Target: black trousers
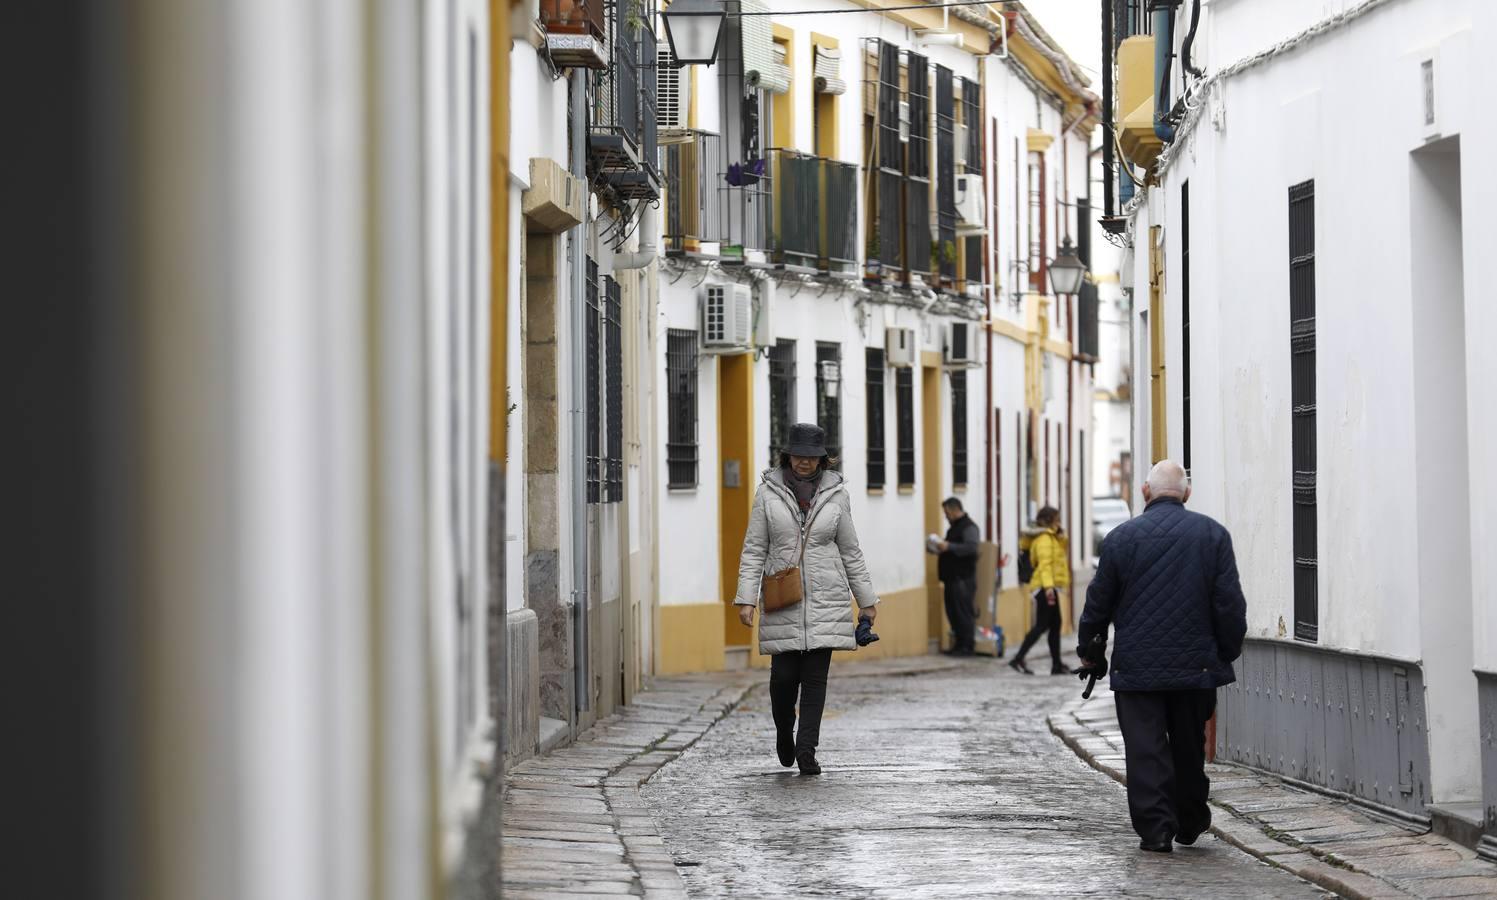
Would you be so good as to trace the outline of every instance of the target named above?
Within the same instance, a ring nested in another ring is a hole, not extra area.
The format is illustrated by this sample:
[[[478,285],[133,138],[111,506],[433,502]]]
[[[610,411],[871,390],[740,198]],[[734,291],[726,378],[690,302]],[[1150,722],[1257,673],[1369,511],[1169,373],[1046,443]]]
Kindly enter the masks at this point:
[[[815,751],[818,743],[820,726],[825,703],[832,649],[806,651],[791,651],[774,655],[771,660],[770,689],[773,719],[778,733],[788,733],[795,727],[797,699],[799,695],[800,723],[795,742],[797,752]]]
[[[1183,832],[1198,833],[1206,829],[1210,815],[1207,803],[1209,780],[1205,773],[1205,725],[1215,711],[1216,691],[1208,690],[1120,691],[1114,693],[1120,728],[1124,737],[1127,774],[1127,793],[1130,815],[1135,831],[1146,841],[1166,841]]]
[[[1053,668],[1057,668],[1062,664],[1060,646],[1061,617],[1058,591],[1056,604],[1052,605],[1044,598],[1044,590],[1036,592],[1035,601],[1036,606],[1034,624],[1023,640],[1015,656],[1015,661],[1023,661],[1027,653],[1043,633],[1048,632],[1048,643]]]
[[[952,630],[954,643],[953,648],[958,651],[971,651],[975,649],[974,636],[976,615],[973,604],[976,588],[975,579],[954,578],[944,583],[944,599],[946,614]]]

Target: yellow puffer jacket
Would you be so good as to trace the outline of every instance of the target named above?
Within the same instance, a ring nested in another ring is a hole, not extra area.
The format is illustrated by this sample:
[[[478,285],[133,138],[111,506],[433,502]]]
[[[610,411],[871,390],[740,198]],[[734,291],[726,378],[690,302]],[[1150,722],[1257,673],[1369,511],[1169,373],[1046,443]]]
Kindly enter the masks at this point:
[[[1052,528],[1034,537],[1029,543],[1028,548],[1034,568],[1034,574],[1028,587],[1032,591],[1039,589],[1070,587],[1070,574],[1068,562],[1068,539],[1063,535],[1057,533],[1057,529]]]

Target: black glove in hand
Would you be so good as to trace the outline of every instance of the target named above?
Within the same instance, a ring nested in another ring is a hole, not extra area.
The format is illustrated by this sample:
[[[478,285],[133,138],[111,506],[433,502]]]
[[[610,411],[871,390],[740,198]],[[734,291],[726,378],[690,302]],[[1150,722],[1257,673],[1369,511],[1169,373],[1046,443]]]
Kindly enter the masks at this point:
[[[1082,667],[1078,669],[1076,673],[1081,681],[1094,677],[1100,680],[1109,672],[1109,664],[1105,654],[1094,651],[1094,655],[1090,658],[1084,657],[1080,660]]]

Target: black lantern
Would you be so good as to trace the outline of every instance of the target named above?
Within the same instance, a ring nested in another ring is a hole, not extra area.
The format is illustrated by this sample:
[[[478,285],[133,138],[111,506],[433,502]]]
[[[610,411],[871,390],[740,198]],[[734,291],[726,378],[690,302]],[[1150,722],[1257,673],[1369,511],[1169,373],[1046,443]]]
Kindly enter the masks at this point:
[[[716,59],[726,16],[721,0],[674,0],[661,13],[667,38],[678,67],[690,64],[713,65]]]
[[[1071,295],[1078,294],[1086,272],[1084,265],[1077,255],[1073,243],[1068,235],[1063,241],[1059,255],[1049,263],[1048,269],[1052,292],[1057,295]]]

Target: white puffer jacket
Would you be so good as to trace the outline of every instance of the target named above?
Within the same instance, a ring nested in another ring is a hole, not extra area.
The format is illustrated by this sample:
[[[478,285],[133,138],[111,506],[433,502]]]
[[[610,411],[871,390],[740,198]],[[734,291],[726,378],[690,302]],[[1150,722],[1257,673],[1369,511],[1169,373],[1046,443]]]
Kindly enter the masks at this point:
[[[785,609],[763,614],[760,625],[760,652],[767,655],[825,648],[855,650],[855,618],[848,600],[855,598],[859,609],[872,606],[878,602],[858,541],[842,476],[829,470],[823,476],[806,519],[810,529],[801,570],[804,601]],[[765,470],[754,500],[742,552],[736,605],[758,606],[763,575],[796,565],[801,541],[801,519],[797,502],[780,469]]]

